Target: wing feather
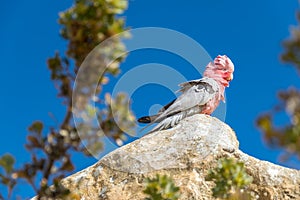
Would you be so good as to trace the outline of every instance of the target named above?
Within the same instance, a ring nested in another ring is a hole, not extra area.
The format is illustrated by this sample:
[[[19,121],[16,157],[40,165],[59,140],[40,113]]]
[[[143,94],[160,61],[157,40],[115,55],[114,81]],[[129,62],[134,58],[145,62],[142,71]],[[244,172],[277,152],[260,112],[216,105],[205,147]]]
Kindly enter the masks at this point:
[[[218,85],[215,80],[208,78],[202,78],[204,79],[195,80],[181,84],[182,87],[181,87],[180,91],[183,92],[176,100],[172,105],[171,105],[154,120],[154,122],[166,117],[171,116],[180,112],[187,110],[196,106],[200,106],[204,105],[209,102],[213,97],[214,99],[216,92],[217,94],[219,90]]]
[[[181,87],[179,91],[183,93],[179,97],[164,107],[167,109],[162,109],[158,112],[157,116],[154,120],[150,122],[151,123],[142,129],[142,130],[157,122],[161,122],[153,129],[159,130],[175,123],[186,117],[187,114],[192,112],[196,108],[200,108],[211,100],[218,93],[219,89],[218,85],[216,81],[210,78],[201,78],[203,79],[194,80],[180,84]],[[174,118],[175,121],[172,121],[171,117],[177,115],[180,119]],[[196,109],[198,113],[198,110]],[[150,131],[153,132],[153,130]]]

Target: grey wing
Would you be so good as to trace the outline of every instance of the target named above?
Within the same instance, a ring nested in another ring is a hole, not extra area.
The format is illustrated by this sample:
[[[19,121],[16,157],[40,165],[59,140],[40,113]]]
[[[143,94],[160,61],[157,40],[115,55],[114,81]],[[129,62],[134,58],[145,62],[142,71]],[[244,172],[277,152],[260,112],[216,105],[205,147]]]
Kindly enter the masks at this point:
[[[215,97],[216,93],[218,93],[219,90],[218,85],[213,79],[208,78],[204,78],[202,79],[196,80],[184,83],[180,85],[181,87],[180,91],[183,93],[177,98],[175,102],[171,105],[163,112],[160,115],[156,120],[158,121],[163,118],[170,116],[197,106],[199,107],[208,103],[211,99]]]
[[[187,82],[180,84],[181,88],[179,91],[183,93],[166,109],[167,110],[162,111],[156,119],[149,124],[150,125],[157,122],[162,122],[153,129],[159,130],[164,129],[168,127],[178,123],[182,119],[186,117],[196,113],[200,113],[201,107],[210,101],[215,96],[218,91],[218,86],[216,82],[212,79],[206,78],[202,78],[204,79],[195,80]]]

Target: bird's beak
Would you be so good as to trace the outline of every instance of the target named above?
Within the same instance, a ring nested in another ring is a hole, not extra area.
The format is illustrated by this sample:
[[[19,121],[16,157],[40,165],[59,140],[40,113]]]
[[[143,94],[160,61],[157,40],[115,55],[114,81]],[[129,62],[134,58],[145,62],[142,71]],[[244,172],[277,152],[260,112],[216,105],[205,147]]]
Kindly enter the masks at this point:
[[[233,79],[233,74],[231,73],[229,77],[228,76],[226,80],[228,81],[232,81]]]

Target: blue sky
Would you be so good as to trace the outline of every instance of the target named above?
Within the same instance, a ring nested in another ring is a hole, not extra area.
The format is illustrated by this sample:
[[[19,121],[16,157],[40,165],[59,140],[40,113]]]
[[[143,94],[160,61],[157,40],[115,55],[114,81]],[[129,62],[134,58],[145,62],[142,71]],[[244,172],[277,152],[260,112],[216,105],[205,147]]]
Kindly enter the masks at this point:
[[[255,126],[254,121],[261,112],[269,109],[277,103],[276,92],[280,89],[285,89],[292,85],[300,88],[299,77],[293,67],[280,63],[279,56],[282,50],[281,42],[290,35],[289,27],[296,24],[295,12],[298,8],[297,0],[291,1],[269,0],[261,1],[257,0],[245,2],[236,0],[226,1],[222,0],[200,1],[129,1],[129,7],[125,14],[127,26],[134,28],[151,26],[169,28],[187,35],[202,45],[212,57],[221,54],[227,54],[232,60],[236,67],[233,81],[226,92],[227,98],[227,108],[226,121],[235,131],[239,140],[242,151],[257,158],[278,164],[278,157],[282,151],[268,148],[262,139],[262,135]],[[12,2],[6,1],[1,4],[2,8],[0,14],[1,23],[0,40],[0,51],[2,75],[0,80],[1,94],[0,102],[2,135],[0,154],[9,152],[15,155],[18,161],[17,166],[30,159],[30,155],[25,151],[24,144],[26,139],[27,127],[35,120],[43,120],[47,126],[54,126],[63,118],[64,107],[56,96],[57,92],[49,78],[50,75],[46,65],[46,59],[54,54],[55,50],[65,51],[66,43],[59,35],[58,12],[70,7],[72,0],[19,1]],[[187,63],[171,55],[164,53],[145,51],[141,56],[135,55],[129,56],[125,63],[123,73],[130,69],[130,66],[152,62],[162,63],[184,71],[186,77],[193,79],[195,78],[192,70],[184,70],[189,68]],[[147,91],[156,93],[144,98],[144,102],[133,101],[132,107],[137,116],[145,114],[145,108],[155,103],[165,103],[174,95],[163,88],[158,88],[154,86]],[[77,171],[90,165],[96,161],[75,154],[74,160]],[[19,188],[16,192],[29,196],[33,194],[30,190],[25,192]],[[286,163],[291,167],[300,168],[298,163]],[[141,96],[145,96],[146,90],[141,89],[137,92]],[[49,117],[50,112],[56,119]]]

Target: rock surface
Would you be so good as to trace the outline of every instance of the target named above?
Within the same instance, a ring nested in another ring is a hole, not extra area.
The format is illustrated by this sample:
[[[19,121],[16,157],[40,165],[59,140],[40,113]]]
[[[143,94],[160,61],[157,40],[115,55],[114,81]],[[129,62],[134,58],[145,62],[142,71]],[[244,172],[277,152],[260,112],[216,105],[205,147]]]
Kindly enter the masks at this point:
[[[184,120],[174,128],[168,130],[156,132],[148,135],[116,150],[107,155],[95,164],[63,180],[63,184],[73,192],[80,195],[81,199],[138,200],[144,199],[145,195],[141,192],[144,188],[143,182],[145,177],[154,177],[157,173],[169,175],[179,187],[182,195],[180,199],[195,200],[213,199],[211,192],[212,182],[204,181],[209,169],[216,166],[216,159],[223,157],[232,157],[244,162],[248,173],[254,178],[253,182],[248,188],[257,199],[267,200],[300,199],[300,172],[296,170],[286,168],[264,161],[259,160],[244,153],[239,150],[239,143],[233,130],[227,125],[215,118],[205,115],[195,115]]]

